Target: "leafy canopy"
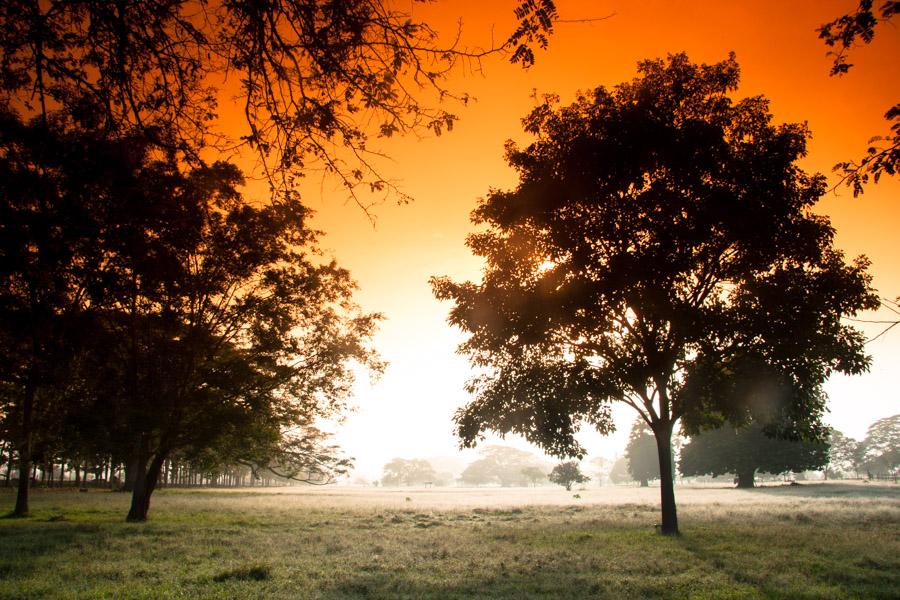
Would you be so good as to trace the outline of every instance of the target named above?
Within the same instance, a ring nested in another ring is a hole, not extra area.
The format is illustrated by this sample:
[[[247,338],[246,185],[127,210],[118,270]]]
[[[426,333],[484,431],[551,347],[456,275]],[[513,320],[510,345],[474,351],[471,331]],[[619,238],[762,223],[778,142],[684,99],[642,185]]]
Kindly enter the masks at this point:
[[[461,479],[467,483],[475,485],[498,483],[503,486],[524,485],[531,481],[531,477],[525,471],[531,467],[540,468],[540,459],[530,452],[510,447],[494,445],[484,447],[480,451],[481,458],[468,465],[461,475]]]
[[[647,425],[641,419],[636,419],[631,430],[625,452],[625,456],[628,462],[628,471],[633,479],[640,482],[645,487],[650,480],[659,479],[660,475],[658,453],[655,437]]]
[[[454,301],[448,320],[470,335],[460,348],[481,371],[467,386],[476,398],[456,414],[457,432],[466,447],[475,444],[485,430],[518,433],[555,455],[582,455],[575,433],[584,421],[605,433],[613,429],[609,402],[625,401],[668,443],[674,421],[685,417],[693,428],[730,420],[739,424],[758,414],[784,435],[824,436],[820,418],[826,406],[821,384],[831,372],[858,373],[868,367],[861,334],[840,319],[876,305],[863,257],[849,263],[833,245],[834,231],[827,218],[811,212],[825,188],[824,176],[807,174],[796,164],[805,154],[809,132],[803,124],[773,124],[765,97],[731,100],[740,76],[734,56],[714,65],[697,65],[681,54],[639,63],[639,77],[610,89],[599,87],[563,107],[550,95],[522,121],[535,140],[523,149],[509,141],[505,158],[517,171],[520,183],[512,190],[492,190],[471,215],[479,231],[468,236],[468,247],[485,261],[482,281],[458,283],[444,277],[431,280],[437,298]]]
[[[564,486],[567,490],[571,490],[572,485],[578,483],[584,483],[589,481],[590,477],[585,476],[581,471],[577,461],[566,461],[556,465],[547,477],[553,483]]]
[[[103,106],[103,113],[89,115],[93,126],[109,131],[127,131],[137,126],[157,142],[195,161],[205,148],[232,149],[235,141],[246,144],[256,152],[268,176],[288,183],[312,164],[332,172],[352,191],[362,183],[379,192],[391,185],[379,172],[368,145],[371,137],[429,131],[439,134],[452,127],[456,119],[444,101],[452,98],[464,104],[468,96],[449,89],[447,77],[463,63],[471,67],[490,54],[503,54],[526,68],[534,63],[534,47],[546,47],[557,16],[553,0],[518,0],[513,3],[516,27],[498,46],[470,48],[442,41],[433,27],[414,18],[414,3],[385,0],[224,0],[212,3],[205,0],[46,0],[6,0],[0,4],[0,101],[19,109],[43,113],[59,106],[81,119],[83,104]],[[244,119],[239,141],[233,139],[220,116],[220,101],[234,102]]]
[[[860,0],[855,10],[821,26],[818,30],[820,39],[833,50],[828,52],[833,58],[831,76],[841,76],[848,73],[853,64],[847,61],[850,50],[860,41],[865,44],[871,43],[876,34],[876,27],[890,21],[900,13],[900,0],[880,0],[876,11],[874,0]],[[865,155],[859,159],[840,162],[833,169],[842,175],[841,182],[852,188],[854,197],[862,193],[866,184],[871,180],[876,184],[884,173],[893,177],[900,169],[900,104],[894,104],[884,115],[890,126],[890,134],[871,137]]]
[[[4,244],[0,247],[0,336],[6,341],[0,364],[0,382],[7,390],[0,409],[28,430],[24,379],[34,382],[42,398],[65,396],[65,410],[52,415],[55,426],[65,417],[65,426],[46,433],[60,443],[83,439],[82,451],[99,452],[147,468],[147,478],[155,483],[160,465],[170,455],[208,464],[211,452],[225,462],[244,462],[299,478],[319,479],[348,467],[315,426],[316,419],[343,414],[358,364],[378,372],[382,363],[368,344],[379,317],[363,313],[351,298],[356,286],[347,272],[322,255],[317,245],[318,233],[308,227],[309,212],[294,195],[284,194],[261,206],[249,203],[236,189],[244,182],[238,169],[227,163],[189,167],[172,155],[159,156],[143,135],[114,139],[94,130],[85,130],[63,112],[25,122],[12,113],[0,112],[5,127],[0,142],[0,211],[3,215]],[[78,337],[65,354],[65,377],[57,377],[28,357],[65,344],[73,336],[67,324],[76,319]],[[40,313],[41,333],[22,326],[39,322],[28,313]],[[52,416],[45,409],[39,422],[44,429]]]
[[[873,472],[895,475],[900,464],[900,414],[875,421],[868,429],[866,437],[862,445],[863,460],[867,469]]]
[[[823,468],[827,464],[829,447],[827,443],[776,439],[766,436],[761,425],[755,424],[748,427],[737,429],[728,426],[705,432],[693,437],[682,449],[679,461],[679,469],[683,475],[722,475],[727,473],[748,474],[749,480],[745,485],[751,485],[753,472],[760,471],[775,474]]]

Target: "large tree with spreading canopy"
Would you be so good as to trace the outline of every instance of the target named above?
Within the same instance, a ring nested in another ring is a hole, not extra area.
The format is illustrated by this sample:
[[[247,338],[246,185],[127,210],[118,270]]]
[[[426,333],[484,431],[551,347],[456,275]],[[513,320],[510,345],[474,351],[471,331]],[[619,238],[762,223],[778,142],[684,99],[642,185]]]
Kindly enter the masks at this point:
[[[365,313],[351,300],[356,286],[348,272],[323,255],[308,221],[310,213],[293,193],[284,193],[263,204],[249,202],[237,189],[244,181],[239,169],[226,162],[190,168],[172,154],[155,158],[154,145],[142,135],[124,139],[109,138],[101,132],[81,129],[63,114],[24,123],[15,115],[0,112],[4,126],[0,141],[0,210],[3,238],[0,248],[0,373],[0,414],[14,421],[21,474],[29,473],[30,450],[39,434],[66,436],[51,426],[75,412],[78,433],[103,442],[110,453],[125,460],[134,486],[129,520],[145,521],[162,464],[174,455],[198,459],[211,450],[236,462],[247,462],[287,475],[319,480],[347,465],[325,442],[315,420],[341,415],[346,408],[357,365],[379,372],[382,365],[369,343],[379,316]],[[19,515],[27,512],[27,477],[20,477]]]
[[[693,437],[682,449],[679,459],[679,469],[684,476],[705,475],[719,476],[728,473],[735,474],[737,488],[753,488],[757,471],[775,474],[821,469],[827,465],[829,444],[821,442],[785,440],[766,436],[761,425],[752,424],[738,429],[728,426],[705,432]]]
[[[604,434],[612,430],[611,402],[622,402],[634,408],[656,437],[661,479],[662,533],[678,534],[671,459],[671,434],[682,418],[689,430],[729,421],[739,424],[751,418],[764,419],[771,435],[814,438],[826,434],[821,422],[826,400],[820,385],[831,372],[858,373],[868,366],[862,334],[841,321],[843,317],[877,305],[863,257],[849,263],[833,245],[834,230],[827,219],[811,211],[826,188],[824,177],[805,173],[796,163],[805,155],[808,130],[803,124],[774,124],[765,97],[731,99],[740,77],[735,57],[710,65],[693,64],[684,53],[639,63],[639,77],[610,89],[599,87],[564,107],[549,96],[524,119],[525,131],[536,139],[524,148],[510,142],[505,156],[520,178],[513,190],[491,190],[471,216],[480,230],[467,238],[470,249],[486,261],[481,282],[457,282],[444,277],[432,280],[437,297],[454,302],[448,321],[470,335],[460,348],[479,371],[467,388],[476,397],[456,414],[457,432],[465,446],[474,446],[486,430],[517,433],[555,455],[580,456],[585,452],[574,436],[585,422]]]

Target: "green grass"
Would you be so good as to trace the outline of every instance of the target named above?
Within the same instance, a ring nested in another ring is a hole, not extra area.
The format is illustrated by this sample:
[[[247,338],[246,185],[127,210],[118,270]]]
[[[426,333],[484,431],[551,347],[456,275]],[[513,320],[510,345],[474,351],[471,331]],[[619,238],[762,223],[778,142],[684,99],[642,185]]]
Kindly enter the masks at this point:
[[[333,488],[263,492],[160,491],[154,497],[150,523],[126,524],[127,495],[107,492],[35,491],[32,516],[26,519],[0,518],[0,598],[517,598],[900,598],[900,492],[896,486],[873,487],[832,485],[752,491],[678,489],[681,538],[663,538],[653,531],[658,518],[653,490],[585,490],[577,501],[563,490],[513,491],[364,491]],[[11,510],[13,494],[0,491],[0,512]]]

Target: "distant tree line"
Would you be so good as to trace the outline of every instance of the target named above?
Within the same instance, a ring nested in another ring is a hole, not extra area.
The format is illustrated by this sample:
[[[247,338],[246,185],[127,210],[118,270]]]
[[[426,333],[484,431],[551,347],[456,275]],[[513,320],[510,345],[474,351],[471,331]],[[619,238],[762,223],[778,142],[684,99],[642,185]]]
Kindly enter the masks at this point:
[[[832,432],[830,440],[830,449],[826,466],[826,476],[830,478],[857,478],[864,477],[869,479],[890,478],[896,480],[900,474],[900,414],[877,420],[868,428],[866,436],[863,440],[858,441],[836,430]]]
[[[772,477],[807,471],[822,471],[825,478],[886,478],[897,479],[900,463],[900,414],[875,421],[869,428],[865,440],[857,441],[836,430],[832,430],[827,441],[821,442],[772,438],[764,433],[763,427],[757,424],[739,428],[728,426],[702,432],[691,437],[679,448],[677,460],[678,471],[683,477],[733,476],[737,487],[753,487],[755,478],[764,474]],[[638,482],[643,486],[660,478],[652,437],[646,430],[646,425],[639,420],[634,424],[624,455],[615,462],[605,461],[600,477],[607,476],[615,483]]]
[[[547,483],[551,468],[538,456],[528,451],[500,445],[489,445],[480,450],[480,457],[455,473],[439,470],[426,459],[413,459],[395,458],[385,464],[380,482],[384,486],[416,486],[427,485],[444,486],[449,485],[519,487],[532,486]]]
[[[29,477],[32,486],[49,487],[70,487],[82,489],[110,489],[128,491],[133,490],[133,482],[127,481],[125,464],[113,462],[112,457],[94,457],[100,462],[85,462],[60,456],[51,457],[48,461],[41,457],[35,457]],[[251,487],[258,486],[265,487],[297,484],[296,479],[280,476],[267,469],[258,469],[244,465],[219,465],[213,468],[206,465],[173,459],[164,461],[158,480],[157,487]],[[6,487],[18,484],[19,476],[16,468],[17,456],[12,445],[7,442],[0,442],[0,479]]]
[[[730,476],[738,488],[752,488],[758,478],[779,478],[786,474],[801,474],[805,471],[823,471],[824,478],[897,478],[900,473],[900,414],[873,422],[864,440],[857,441],[833,429],[827,442],[781,439],[767,436],[759,423],[737,428],[728,425],[676,440],[677,456],[673,456],[673,471],[689,478]],[[632,426],[624,454],[615,460],[597,456],[589,461],[594,477],[587,477],[578,461],[563,461],[551,468],[536,455],[528,451],[497,445],[487,446],[480,451],[482,457],[467,465],[458,476],[447,472],[439,472],[428,460],[394,458],[385,465],[380,483],[386,486],[450,485],[520,487],[555,483],[570,489],[572,485],[593,481],[599,486],[607,479],[614,484],[637,482],[644,488],[660,477],[655,440],[644,422],[638,418]]]

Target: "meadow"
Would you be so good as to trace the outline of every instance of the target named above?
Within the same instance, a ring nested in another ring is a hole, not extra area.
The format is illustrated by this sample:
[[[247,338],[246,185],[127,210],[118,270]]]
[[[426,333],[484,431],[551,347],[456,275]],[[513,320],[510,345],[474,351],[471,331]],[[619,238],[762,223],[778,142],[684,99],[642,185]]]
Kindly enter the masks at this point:
[[[161,490],[154,495],[149,523],[125,524],[128,494],[103,491],[35,490],[30,518],[0,518],[0,598],[441,598],[792,598],[900,598],[900,486],[829,483],[741,490],[719,487],[676,487],[682,536],[674,540],[656,534],[658,488],[594,488],[567,492],[561,488],[513,489],[368,489],[333,486],[258,490]],[[9,513],[15,500],[11,490],[0,491],[0,513]]]

